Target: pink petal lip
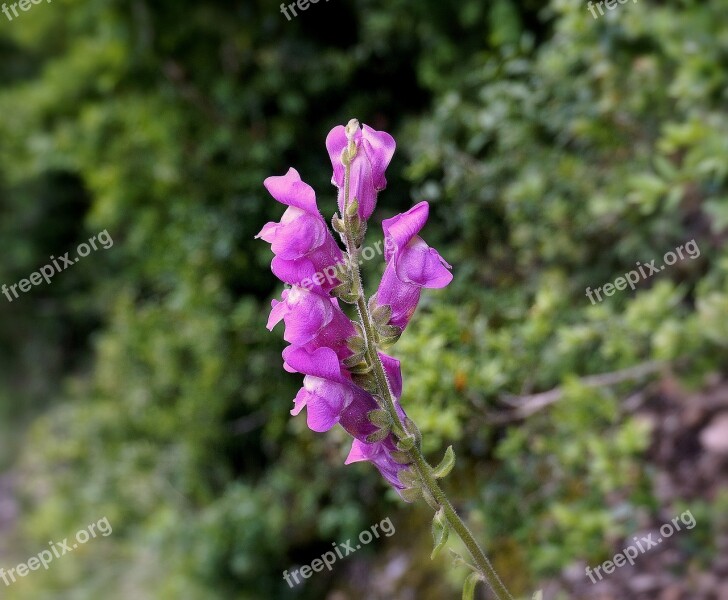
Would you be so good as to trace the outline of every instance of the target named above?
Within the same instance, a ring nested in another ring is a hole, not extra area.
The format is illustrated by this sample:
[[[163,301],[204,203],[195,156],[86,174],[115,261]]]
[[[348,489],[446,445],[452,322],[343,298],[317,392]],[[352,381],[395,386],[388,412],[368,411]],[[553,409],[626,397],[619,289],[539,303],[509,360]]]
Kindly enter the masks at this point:
[[[285,176],[272,176],[265,179],[264,185],[274,199],[283,204],[296,207],[308,212],[318,213],[315,193],[312,187],[301,180],[301,178],[297,170],[290,167]]]
[[[396,149],[396,142],[392,136],[387,132],[375,130],[364,123],[361,136],[362,142],[365,152],[371,163],[374,177],[374,185],[377,190],[381,190],[385,188],[387,183],[385,176],[385,172],[393,156]]]
[[[382,226],[385,236],[390,242],[385,248],[385,260],[389,261],[393,254],[407,246],[419,233],[427,222],[429,214],[429,205],[426,201],[422,201],[406,212],[395,216],[389,219],[382,220]]]

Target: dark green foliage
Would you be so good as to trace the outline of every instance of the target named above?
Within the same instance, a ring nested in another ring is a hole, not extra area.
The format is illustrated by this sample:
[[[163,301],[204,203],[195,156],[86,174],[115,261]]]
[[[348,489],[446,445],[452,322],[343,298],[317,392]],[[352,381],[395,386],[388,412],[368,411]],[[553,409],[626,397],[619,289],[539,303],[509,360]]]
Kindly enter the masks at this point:
[[[425,451],[438,458],[452,441],[459,463],[443,485],[464,508],[507,583],[521,593],[573,561],[608,554],[611,539],[632,532],[634,514],[655,509],[644,454],[650,432],[622,406],[631,385],[591,389],[578,379],[657,359],[672,364],[688,388],[727,366],[728,262],[724,241],[728,220],[728,43],[723,26],[727,0],[657,4],[642,0],[595,22],[580,0],[463,2],[377,0],[320,2],[289,23],[273,2],[134,2],[54,0],[0,26],[0,284],[15,282],[106,228],[115,243],[10,304],[0,295],[0,466],[17,474],[24,504],[11,556],[0,556],[9,567],[105,515],[115,532],[4,592],[14,598],[322,598],[333,589],[346,589],[352,562],[385,562],[384,547],[412,555],[408,583],[423,600],[459,594],[465,570],[446,575],[442,556],[429,568],[429,512],[402,504],[369,465],[343,466],[348,447],[344,434],[315,435],[288,412],[301,379],[281,371],[281,335],[264,329],[270,298],[278,294],[267,246],[252,238],[283,210],[263,189],[262,179],[294,165],[315,190],[326,218],[334,213],[335,198],[324,140],[329,128],[354,117],[395,135],[399,147],[370,230],[378,232],[378,222],[424,198],[432,202],[431,219],[423,235],[454,267],[455,283],[445,291],[424,294],[420,313],[391,352],[403,361],[406,410],[423,431]],[[283,570],[306,563],[389,514],[399,531],[291,591],[281,577]],[[702,253],[592,307],[584,289],[597,287],[694,238]],[[503,397],[546,390],[563,384],[563,400],[526,420],[502,425]],[[621,493],[626,510],[617,515],[604,498]],[[370,286],[380,266],[365,266]],[[720,512],[706,504],[703,520]]]

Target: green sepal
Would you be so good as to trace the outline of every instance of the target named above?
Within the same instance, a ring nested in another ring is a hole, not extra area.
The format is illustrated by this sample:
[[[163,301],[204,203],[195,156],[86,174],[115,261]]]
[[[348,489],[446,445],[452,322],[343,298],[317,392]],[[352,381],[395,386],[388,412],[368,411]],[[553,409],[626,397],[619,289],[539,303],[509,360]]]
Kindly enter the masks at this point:
[[[400,439],[397,441],[396,446],[400,451],[407,452],[411,450],[415,447],[416,443],[416,438],[413,436],[409,436]]]
[[[332,219],[331,223],[333,228],[337,233],[344,234],[345,232],[345,226],[343,220],[338,216],[340,215],[335,214]]]
[[[352,218],[358,215],[359,201],[355,198],[350,201],[346,208],[346,217]]]
[[[421,488],[409,488],[400,491],[400,494],[403,499],[408,502],[415,502],[422,496],[422,492]]]
[[[366,374],[360,374],[352,373],[352,379],[355,385],[373,394],[378,393],[378,386],[375,378],[370,373]]]
[[[362,351],[351,356],[347,358],[342,361],[345,366],[350,369],[354,368],[361,363],[365,364],[363,361],[365,355],[365,351]]]
[[[366,352],[366,343],[363,337],[357,335],[349,337],[346,341],[347,346],[350,350],[356,354]]]
[[[398,472],[398,478],[403,485],[408,488],[415,487],[421,487],[421,482],[418,475],[413,471],[409,469],[405,469]]]
[[[361,361],[350,367],[349,366],[349,370],[352,375],[367,375],[373,371],[373,366],[363,361]]]
[[[371,434],[366,437],[366,443],[374,443],[379,442],[385,439],[390,433],[390,428],[382,428]]]
[[[444,457],[440,463],[437,467],[433,469],[433,475],[436,479],[440,479],[446,477],[452,470],[454,466],[455,462],[455,455],[452,446],[449,446],[446,451]]]
[[[381,324],[375,322],[375,328],[380,338],[389,338],[397,336],[398,338],[402,333],[402,329],[393,325]]]
[[[331,290],[331,294],[338,298],[347,303],[352,304],[356,303],[360,295],[354,290],[351,288],[353,287],[351,282],[344,282]]]
[[[383,349],[385,349],[395,344],[401,337],[401,333],[391,336],[379,336],[378,342],[378,346]]]
[[[367,416],[369,421],[373,424],[379,427],[385,427],[389,428],[392,424],[392,420],[389,414],[386,410],[382,409],[376,409],[368,412]]]
[[[392,317],[392,310],[391,305],[382,305],[376,307],[371,314],[373,320],[375,324],[378,328],[386,326]]]
[[[419,446],[422,439],[422,435],[419,429],[415,423],[409,417],[405,417],[404,424],[406,432],[415,438],[415,443]]]
[[[410,453],[396,450],[390,452],[390,455],[393,460],[399,464],[404,464],[402,465],[411,464],[412,460]]]

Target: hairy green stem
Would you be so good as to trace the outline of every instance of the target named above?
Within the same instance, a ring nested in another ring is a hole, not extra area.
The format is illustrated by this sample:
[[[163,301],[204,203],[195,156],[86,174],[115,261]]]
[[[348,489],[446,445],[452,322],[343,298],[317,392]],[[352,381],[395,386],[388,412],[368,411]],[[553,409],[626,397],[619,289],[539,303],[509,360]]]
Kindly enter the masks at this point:
[[[349,156],[349,160],[345,161],[344,194],[344,203],[342,214],[344,225],[343,237],[353,280],[353,288],[357,293],[356,305],[365,339],[367,362],[372,368],[377,384],[379,395],[391,419],[393,433],[399,440],[411,434],[400,419],[395,407],[395,400],[378,353],[374,324],[364,295],[358,259],[358,251],[352,230],[353,217],[347,215],[350,202],[350,164],[353,156]],[[508,599],[514,600],[500,579],[492,565],[468,528],[457,513],[434,477],[432,468],[426,460],[419,447],[416,443],[408,452],[424,488],[443,510],[449,525],[461,539],[470,553],[484,582],[490,587],[498,600],[502,599],[498,590],[502,591]]]

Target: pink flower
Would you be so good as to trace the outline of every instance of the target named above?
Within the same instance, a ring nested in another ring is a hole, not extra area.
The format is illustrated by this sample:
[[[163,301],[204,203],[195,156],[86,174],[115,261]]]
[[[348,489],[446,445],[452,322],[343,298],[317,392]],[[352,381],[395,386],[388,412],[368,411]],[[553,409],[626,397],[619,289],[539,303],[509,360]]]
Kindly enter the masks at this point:
[[[268,222],[256,237],[270,243],[274,256],[271,267],[274,274],[283,282],[317,289],[326,294],[340,283],[334,275],[335,266],[343,261],[342,251],[336,243],[317,207],[314,189],[302,181],[297,171],[291,167],[285,176],[274,176],[266,179],[264,185],[276,200],[288,206],[279,223]]]
[[[394,138],[386,132],[375,130],[364,124],[363,129],[357,129],[354,139],[357,151],[351,164],[350,177],[350,201],[357,199],[359,203],[358,214],[362,220],[367,220],[374,210],[378,192],[387,186],[385,172],[393,156],[396,146]],[[342,152],[348,145],[345,127],[340,125],[333,128],[327,137],[326,144],[333,168],[332,183],[339,189],[338,202],[340,211],[344,211],[344,187],[345,169],[341,160]]]
[[[387,263],[384,274],[376,295],[376,302],[378,306],[389,305],[393,311],[389,324],[404,329],[407,325],[418,304],[422,288],[441,288],[447,286],[452,279],[451,267],[439,254],[435,249],[429,247],[418,234],[427,222],[429,211],[428,202],[421,202],[408,211],[383,221],[383,228],[385,236],[385,259]]]
[[[337,299],[327,297],[297,286],[282,292],[282,301],[273,300],[267,327],[270,331],[282,319],[285,323],[284,340],[295,346],[303,347],[311,352],[321,347],[329,347],[335,351],[340,360],[352,355],[346,344],[346,339],[357,334],[352,323],[339,307]]]

